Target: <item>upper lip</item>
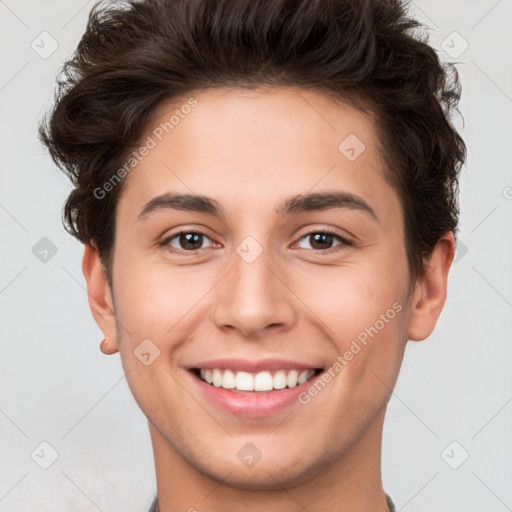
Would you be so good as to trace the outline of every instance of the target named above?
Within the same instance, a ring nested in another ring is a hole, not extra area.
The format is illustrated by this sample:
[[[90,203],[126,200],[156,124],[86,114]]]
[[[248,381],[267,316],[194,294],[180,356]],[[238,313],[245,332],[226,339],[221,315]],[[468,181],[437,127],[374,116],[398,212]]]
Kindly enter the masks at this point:
[[[280,359],[263,359],[258,361],[243,359],[229,358],[231,359],[217,359],[204,361],[188,366],[188,370],[197,369],[228,369],[236,371],[243,371],[251,373],[256,373],[267,370],[294,369],[300,370],[305,369],[310,369],[314,370],[322,367],[295,361]]]

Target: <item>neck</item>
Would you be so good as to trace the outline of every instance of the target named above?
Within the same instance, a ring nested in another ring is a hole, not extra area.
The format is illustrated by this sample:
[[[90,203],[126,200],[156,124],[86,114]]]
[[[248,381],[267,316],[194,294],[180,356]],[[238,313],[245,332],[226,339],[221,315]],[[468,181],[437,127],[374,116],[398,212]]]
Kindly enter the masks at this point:
[[[267,486],[258,490],[241,488],[230,485],[230,478],[236,471],[226,471],[224,475],[216,475],[206,469],[205,463],[199,468],[190,463],[190,458],[181,456],[154,425],[148,422],[153,447],[157,485],[159,512],[195,511],[206,512],[239,508],[249,512],[258,512],[263,509],[267,512],[294,512],[301,507],[309,512],[319,512],[328,509],[361,512],[389,511],[386,496],[382,487],[380,459],[383,422],[385,413],[385,408],[355,444],[338,459],[329,464],[313,464],[304,470],[294,483],[280,483],[280,475],[269,472],[272,482]]]

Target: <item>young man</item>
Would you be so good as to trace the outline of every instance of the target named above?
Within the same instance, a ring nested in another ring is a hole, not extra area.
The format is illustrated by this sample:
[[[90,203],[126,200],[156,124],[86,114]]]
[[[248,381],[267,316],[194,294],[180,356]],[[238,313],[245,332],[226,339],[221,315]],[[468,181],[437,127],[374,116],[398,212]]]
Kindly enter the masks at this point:
[[[148,0],[96,6],[75,55],[67,64],[53,113],[41,127],[41,138],[75,186],[64,208],[68,228],[85,246],[83,266],[92,314],[105,336],[100,349],[109,355],[119,351],[130,389],[148,420],[154,454],[158,495],[150,510],[170,512],[337,510],[360,512],[395,510],[383,488],[380,470],[381,443],[385,409],[398,375],[407,340],[424,340],[433,330],[445,302],[447,277],[454,254],[458,212],[456,194],[458,173],[466,155],[464,144],[448,119],[461,93],[456,74],[441,65],[433,49],[410,33],[416,25],[399,2],[351,0]]]

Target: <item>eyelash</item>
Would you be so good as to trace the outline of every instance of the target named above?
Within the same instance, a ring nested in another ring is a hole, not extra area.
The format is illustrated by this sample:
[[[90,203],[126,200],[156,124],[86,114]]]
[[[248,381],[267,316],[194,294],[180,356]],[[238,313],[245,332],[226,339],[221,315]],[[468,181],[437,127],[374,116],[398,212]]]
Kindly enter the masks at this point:
[[[315,234],[321,234],[330,235],[342,242],[338,245],[327,249],[306,249],[306,250],[321,254],[337,252],[347,246],[353,246],[353,243],[338,234],[334,231],[329,229],[322,229],[309,232],[300,237],[296,243],[306,238]],[[169,247],[169,242],[175,238],[182,234],[193,234],[202,235],[203,237],[210,238],[204,233],[200,231],[188,230],[181,230],[166,238],[160,245],[164,247]],[[190,251],[182,249],[171,248],[171,252],[178,253],[184,253],[195,254],[203,249],[190,250]]]

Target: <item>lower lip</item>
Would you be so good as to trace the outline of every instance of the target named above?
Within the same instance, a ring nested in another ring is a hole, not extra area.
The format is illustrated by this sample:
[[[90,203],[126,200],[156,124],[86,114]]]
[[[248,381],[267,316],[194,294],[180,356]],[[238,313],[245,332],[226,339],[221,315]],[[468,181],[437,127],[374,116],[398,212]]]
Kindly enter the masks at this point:
[[[250,418],[254,418],[274,415],[284,410],[298,400],[298,396],[313,384],[317,378],[321,377],[323,372],[316,375],[311,379],[293,388],[286,388],[279,390],[275,390],[268,392],[236,392],[220,387],[216,387],[205,382],[192,372],[188,371],[194,381],[205,396],[212,402],[223,410],[235,415]]]

